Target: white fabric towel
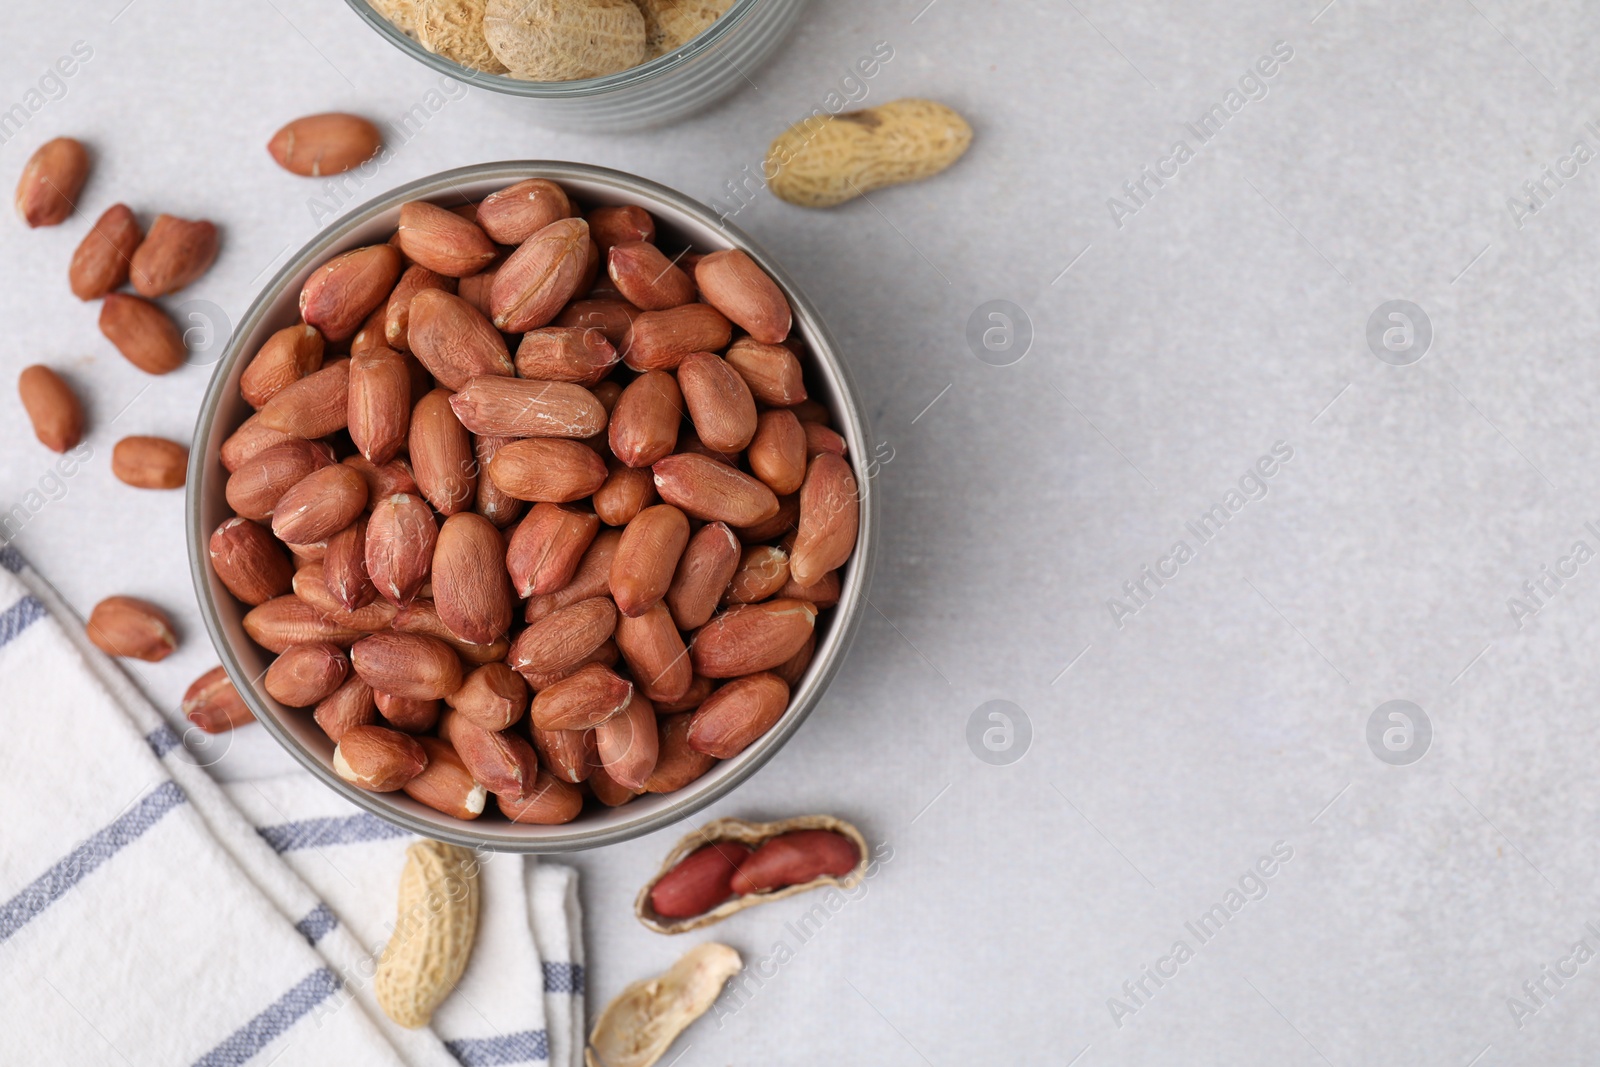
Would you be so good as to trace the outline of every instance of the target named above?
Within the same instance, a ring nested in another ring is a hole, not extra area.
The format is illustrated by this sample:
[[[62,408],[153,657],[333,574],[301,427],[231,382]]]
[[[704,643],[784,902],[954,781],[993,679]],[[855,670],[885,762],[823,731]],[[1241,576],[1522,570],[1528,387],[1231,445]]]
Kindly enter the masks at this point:
[[[197,788],[200,769],[180,783],[159,753],[174,737],[155,711],[125,684],[117,696],[103,679],[116,671],[83,642],[81,629],[13,549],[0,550],[0,708],[15,742],[0,753],[0,811],[5,811],[5,846],[0,854],[0,995],[7,1020],[6,1057],[17,1063],[125,1062],[210,1065],[351,1063],[393,1065],[409,1064],[376,1020],[358,1004],[344,1004],[336,972],[282,909],[288,897],[274,898],[216,834],[211,801],[225,803],[214,789]]]
[[[535,932],[533,900],[536,873],[546,870],[518,857],[487,854],[482,868],[484,907],[473,961],[459,988],[435,1015],[435,1027],[409,1031],[394,1024],[375,1006],[370,979],[377,955],[395,919],[397,879],[411,837],[359,811],[304,773],[227,787],[240,799],[237,807],[120,670],[86,640],[81,626],[47,584],[10,547],[0,548],[0,712],[24,741],[0,754],[0,810],[8,814],[4,849],[0,851],[0,1001],[11,1021],[4,1054],[20,1063],[113,1061],[238,1065],[353,1063],[408,1067],[456,1067],[457,1064],[581,1064],[582,1047],[564,1046],[567,1055],[551,1060],[547,1011],[561,1011],[565,1030],[576,998],[581,1012],[581,965],[569,976],[580,997],[549,985],[538,944],[576,945],[582,952],[575,871],[550,864],[546,876],[574,887],[570,906],[552,917],[561,928]],[[41,753],[71,753],[71,760],[42,758]]]
[[[532,866],[528,876],[533,928],[542,965],[552,1063],[583,1067],[586,1036],[584,981],[584,957],[577,871],[570,867],[543,863]]]
[[[571,925],[581,922],[576,903],[548,917],[558,928],[534,931],[527,867],[576,884],[572,869],[509,854],[482,853],[480,926],[470,964],[459,986],[436,1011],[432,1026],[461,1064],[572,1064],[571,1057],[554,1055],[546,1008],[547,997],[558,999],[564,1033],[570,1026],[570,984],[552,993],[549,968],[541,966],[540,945],[582,941]],[[319,894],[336,916],[355,933],[370,958],[377,958],[395,923],[398,885],[407,847],[416,837],[359,809],[303,772],[280,777],[228,784],[224,789],[259,832]]]

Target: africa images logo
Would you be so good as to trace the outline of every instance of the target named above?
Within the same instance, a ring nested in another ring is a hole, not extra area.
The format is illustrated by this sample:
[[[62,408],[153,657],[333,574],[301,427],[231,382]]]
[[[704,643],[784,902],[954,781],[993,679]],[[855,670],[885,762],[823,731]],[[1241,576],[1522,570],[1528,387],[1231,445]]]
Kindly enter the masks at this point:
[[[1369,349],[1379,360],[1394,366],[1408,366],[1419,362],[1429,351],[1433,337],[1431,320],[1424,310],[1413,302],[1405,300],[1390,300],[1376,308],[1369,317],[1366,328],[1366,338]]]

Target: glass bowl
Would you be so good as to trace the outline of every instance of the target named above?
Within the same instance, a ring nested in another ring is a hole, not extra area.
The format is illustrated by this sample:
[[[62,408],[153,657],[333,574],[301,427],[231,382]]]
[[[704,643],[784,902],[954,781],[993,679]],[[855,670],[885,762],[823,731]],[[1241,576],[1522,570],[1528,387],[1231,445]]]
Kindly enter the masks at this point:
[[[346,0],[352,9],[389,42],[421,63],[467,84],[527,101],[529,116],[538,124],[555,128],[592,132],[616,132],[649,128],[674,122],[703,109],[749,82],[751,74],[770,57],[797,20],[807,0],[738,0],[703,33],[677,49],[632,68],[601,77],[560,82],[529,81],[473,70],[427,50],[362,0]]]

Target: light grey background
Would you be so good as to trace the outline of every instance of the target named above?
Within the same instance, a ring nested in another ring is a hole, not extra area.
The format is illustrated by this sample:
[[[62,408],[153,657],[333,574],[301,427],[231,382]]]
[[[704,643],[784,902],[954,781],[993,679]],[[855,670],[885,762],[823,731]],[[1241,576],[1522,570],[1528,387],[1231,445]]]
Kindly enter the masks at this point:
[[[746,912],[709,932],[758,962],[783,938],[795,952],[743,1006],[690,1031],[685,1063],[1426,1064],[1588,1064],[1600,1037],[1600,962],[1590,962],[1519,1029],[1506,1001],[1600,925],[1595,643],[1600,637],[1600,562],[1590,562],[1520,629],[1506,601],[1581,540],[1600,551],[1596,466],[1597,202],[1593,160],[1519,227],[1506,200],[1582,141],[1600,151],[1596,11],[1577,0],[1139,2],[818,1],[781,55],[729,104],[668,131],[606,138],[539,131],[508,101],[475,92],[442,107],[360,196],[448,167],[508,157],[567,158],[629,169],[710,201],[783,127],[819,104],[878,40],[895,48],[867,101],[931,95],[969,115],[977,135],[968,157],[939,179],[817,214],[762,196],[736,220],[784,260],[841,339],[889,461],[871,485],[882,497],[883,549],[862,638],[820,709],[777,759],[712,813],[766,818],[829,810],[894,850],[868,887],[803,943],[786,927],[819,900],[806,896]],[[336,108],[393,121],[439,84],[332,0],[16,2],[0,44],[0,107],[17,100],[79,39],[95,56],[0,152],[6,182],[44,138],[71,133],[92,144],[97,163],[78,218],[32,233],[7,215],[0,303],[10,373],[35,360],[64,367],[89,401],[95,460],[27,525],[16,542],[81,612],[113,592],[145,596],[171,609],[187,639],[178,655],[135,676],[170,711],[191,679],[212,664],[187,577],[179,493],[139,493],[109,476],[110,446],[131,432],[188,438],[207,370],[150,379],[119,359],[65,285],[65,263],[90,220],[113,201],[218,221],[224,254],[191,295],[239,315],[272,267],[312,236],[314,183],[277,170],[263,144],[289,117]],[[598,1004],[708,934],[663,939],[633,921],[630,902],[677,832],[581,856],[594,998]],[[1157,560],[1279,440],[1294,458],[1121,629],[1106,602]],[[1392,298],[1415,301],[1432,320],[1432,350],[1408,368],[1381,363],[1365,344],[1368,315]],[[1433,724],[1432,750],[1410,767],[1380,762],[1365,742],[1368,716],[1389,699],[1413,700]],[[1037,336],[1020,363],[988,366],[965,343],[968,315],[992,298],[1024,307]],[[967,748],[968,716],[991,699],[1024,708],[1034,735],[1021,761],[993,767]],[[0,502],[20,501],[49,466],[12,397],[0,422]],[[1281,40],[1294,56],[1208,145],[1184,130]],[[1294,855],[1207,945],[1185,930],[1279,841]],[[1106,202],[1181,138],[1198,152],[1119,229]],[[1107,1002],[1183,938],[1192,959],[1117,1027]],[[255,727],[234,736],[218,773],[258,774],[285,762]],[[3,760],[67,756],[28,751],[26,723],[13,721]]]

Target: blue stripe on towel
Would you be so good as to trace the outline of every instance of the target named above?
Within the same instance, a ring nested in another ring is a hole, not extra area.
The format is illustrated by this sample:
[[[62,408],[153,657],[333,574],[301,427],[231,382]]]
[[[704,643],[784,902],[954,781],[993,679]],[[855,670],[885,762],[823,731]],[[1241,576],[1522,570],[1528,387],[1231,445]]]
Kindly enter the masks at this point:
[[[338,926],[339,921],[337,917],[326,904],[319,904],[295,924],[295,928],[313,945]]]
[[[26,561],[17,549],[8,544],[0,548],[0,566],[12,573],[19,573],[26,565]]]
[[[0,906],[0,944],[5,941],[46,909],[90,873],[157,823],[164,815],[187,799],[175,782],[167,781],[156,787],[110,824],[87,839],[69,854],[10,900]]]
[[[158,758],[164,758],[168,753],[182,744],[181,738],[177,734],[169,725],[163,724],[145,736],[144,740]]]
[[[484,1039],[463,1039],[444,1042],[447,1050],[465,1067],[488,1067],[544,1061],[549,1060],[548,1033],[542,1029],[517,1032]]]
[[[584,968],[574,962],[542,962],[544,989],[546,993],[580,994],[583,990]]]
[[[347,844],[409,836],[409,832],[366,813],[343,817],[324,817],[258,828],[258,832],[276,852],[281,853],[293,850]]]
[[[251,1059],[274,1039],[288,1030],[320,1003],[339,990],[341,984],[339,979],[329,968],[322,968],[309,975],[249,1022],[237,1030],[210,1052],[195,1062],[195,1067],[238,1067]]]
[[[32,624],[45,616],[47,612],[42,602],[32,595],[28,593],[3,612],[0,612],[0,648],[9,643]]]

